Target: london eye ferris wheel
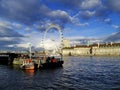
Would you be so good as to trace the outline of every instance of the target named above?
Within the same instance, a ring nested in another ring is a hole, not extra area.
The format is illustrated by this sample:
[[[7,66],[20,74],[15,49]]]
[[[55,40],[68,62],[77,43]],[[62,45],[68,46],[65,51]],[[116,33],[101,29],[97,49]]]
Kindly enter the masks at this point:
[[[42,42],[44,50],[46,51],[50,50],[48,51],[52,50],[53,51],[54,50],[56,52],[60,52],[63,46],[63,33],[60,26],[53,24],[49,26],[48,27],[45,31],[43,35]],[[50,34],[51,29],[55,31],[52,31],[52,34]],[[57,33],[54,32],[57,31]]]

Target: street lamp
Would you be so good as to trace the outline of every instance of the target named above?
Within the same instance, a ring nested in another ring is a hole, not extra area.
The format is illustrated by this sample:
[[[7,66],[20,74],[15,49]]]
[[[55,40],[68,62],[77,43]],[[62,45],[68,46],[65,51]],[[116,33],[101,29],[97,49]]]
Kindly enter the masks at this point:
[[[29,56],[31,60],[31,43],[28,43],[29,47]]]

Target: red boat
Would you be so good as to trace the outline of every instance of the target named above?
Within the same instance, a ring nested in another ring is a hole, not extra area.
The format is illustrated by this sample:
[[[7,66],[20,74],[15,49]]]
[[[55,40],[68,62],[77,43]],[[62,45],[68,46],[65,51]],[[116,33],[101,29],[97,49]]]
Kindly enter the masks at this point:
[[[28,59],[22,62],[24,63],[19,67],[22,69],[28,70],[32,70],[35,69],[34,62],[33,64],[32,60]]]

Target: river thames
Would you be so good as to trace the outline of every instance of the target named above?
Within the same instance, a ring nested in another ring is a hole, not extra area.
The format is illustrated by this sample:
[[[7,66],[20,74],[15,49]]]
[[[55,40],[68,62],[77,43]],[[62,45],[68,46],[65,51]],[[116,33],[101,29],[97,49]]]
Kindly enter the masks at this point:
[[[44,89],[51,90],[120,90],[120,57],[65,57],[64,59],[64,63],[62,68],[50,69],[45,70],[27,71],[23,71],[16,66],[12,66],[0,65],[0,90],[46,90]]]

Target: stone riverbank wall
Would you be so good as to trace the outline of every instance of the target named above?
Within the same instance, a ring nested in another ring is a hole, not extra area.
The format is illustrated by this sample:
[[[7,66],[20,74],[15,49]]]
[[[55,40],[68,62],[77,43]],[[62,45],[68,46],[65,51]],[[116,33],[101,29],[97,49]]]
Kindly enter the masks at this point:
[[[70,55],[77,56],[84,56],[88,55],[92,56],[90,55],[95,56],[106,56],[104,55],[111,56],[120,56],[120,43],[111,43],[109,44],[95,44],[87,46],[85,45],[78,46],[72,47],[66,47],[62,49],[62,52],[64,56],[72,56]]]

